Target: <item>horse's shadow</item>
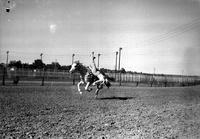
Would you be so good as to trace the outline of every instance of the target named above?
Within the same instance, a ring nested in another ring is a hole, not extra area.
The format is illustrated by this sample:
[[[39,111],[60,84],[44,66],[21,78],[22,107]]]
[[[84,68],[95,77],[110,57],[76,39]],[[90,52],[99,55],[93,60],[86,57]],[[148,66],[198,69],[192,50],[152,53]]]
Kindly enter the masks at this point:
[[[108,97],[98,98],[96,99],[103,100],[127,100],[135,98],[133,97],[127,97],[115,96],[111,96],[113,97]]]

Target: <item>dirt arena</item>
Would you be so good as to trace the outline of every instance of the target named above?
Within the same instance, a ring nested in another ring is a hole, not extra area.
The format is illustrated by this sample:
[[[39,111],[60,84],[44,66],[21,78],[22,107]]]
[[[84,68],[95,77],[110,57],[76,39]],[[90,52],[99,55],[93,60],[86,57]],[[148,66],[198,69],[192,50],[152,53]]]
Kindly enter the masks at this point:
[[[164,138],[173,139],[178,138],[182,139],[187,138],[200,138],[200,86],[190,87],[173,87],[169,88],[153,87],[141,87],[113,86],[109,89],[103,89],[96,100],[94,97],[94,90],[91,92],[83,92],[83,95],[78,94],[76,86],[54,84],[51,86],[40,86],[36,85],[16,86],[0,86],[0,138],[73,138],[99,139],[112,138],[131,138],[135,139],[150,138]]]

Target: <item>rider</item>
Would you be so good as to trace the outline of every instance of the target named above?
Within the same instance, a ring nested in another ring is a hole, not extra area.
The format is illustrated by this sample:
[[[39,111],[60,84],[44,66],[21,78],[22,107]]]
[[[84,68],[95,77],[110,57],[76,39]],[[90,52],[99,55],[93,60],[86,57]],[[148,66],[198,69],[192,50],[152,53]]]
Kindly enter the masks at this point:
[[[94,60],[95,58],[93,55],[92,60],[92,66],[89,67],[94,75],[98,77],[99,80],[96,81],[92,84],[94,85],[99,84],[97,83],[104,84],[105,84],[109,89],[110,85],[108,81],[105,77],[105,76],[102,72],[98,71],[100,70],[96,68],[96,65]]]

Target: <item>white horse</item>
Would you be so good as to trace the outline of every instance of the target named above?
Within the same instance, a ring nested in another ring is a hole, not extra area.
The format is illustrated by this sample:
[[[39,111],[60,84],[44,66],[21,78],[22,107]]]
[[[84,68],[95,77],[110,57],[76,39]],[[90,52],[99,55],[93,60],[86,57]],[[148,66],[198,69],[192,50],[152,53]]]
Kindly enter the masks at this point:
[[[96,76],[92,74],[91,69],[90,71],[89,67],[84,66],[83,64],[78,61],[77,61],[73,63],[69,72],[72,73],[76,71],[79,73],[80,73],[80,79],[81,79],[79,83],[77,85],[79,93],[82,94],[82,92],[80,88],[80,85],[85,84],[86,84],[85,89],[87,91],[91,91],[92,89],[88,87],[96,81],[98,80],[98,76],[97,78]],[[99,84],[101,83],[95,85],[97,85],[97,90],[95,92],[95,97],[99,96],[98,95],[99,90],[103,88],[103,84]]]

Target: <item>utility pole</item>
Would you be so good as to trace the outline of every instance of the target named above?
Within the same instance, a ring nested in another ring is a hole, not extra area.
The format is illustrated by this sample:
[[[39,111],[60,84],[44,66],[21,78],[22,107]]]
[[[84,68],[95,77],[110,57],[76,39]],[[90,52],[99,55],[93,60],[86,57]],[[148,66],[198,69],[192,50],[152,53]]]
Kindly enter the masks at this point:
[[[92,52],[92,58],[94,58],[94,52]]]
[[[43,75],[42,76],[42,81],[41,86],[44,86],[44,76],[45,74],[44,69],[43,58],[42,60],[43,52],[42,54],[41,52],[40,57],[42,64]]]
[[[6,63],[3,69],[3,74],[2,81],[2,85],[5,85],[5,78],[8,64],[8,59],[9,51],[7,51],[6,54],[7,54]]]
[[[72,54],[72,65],[74,62],[74,58],[75,54]]]
[[[115,66],[115,80],[116,78],[117,66],[117,61],[118,55],[118,51],[116,51],[116,55]]]
[[[41,52],[40,56],[41,62],[42,60],[43,52],[42,54]]]
[[[6,69],[8,64],[8,59],[9,51],[5,52],[7,53],[6,65]]]
[[[119,51],[119,59],[118,70],[120,70],[120,80],[119,83],[120,81],[119,85],[121,86],[121,72],[120,68],[121,56],[121,52],[122,48],[120,46]]]
[[[102,54],[98,54],[98,68],[99,70],[99,65],[100,55]]]
[[[74,86],[75,84],[75,75],[76,74],[72,73],[73,75],[72,74],[73,78],[72,81]],[[72,54],[72,63],[73,65],[74,61],[75,54]]]
[[[121,58],[121,52],[122,48],[120,46],[119,51],[119,61],[118,66],[118,70],[120,70],[120,64],[121,60],[120,62]]]

